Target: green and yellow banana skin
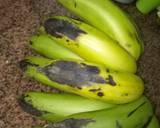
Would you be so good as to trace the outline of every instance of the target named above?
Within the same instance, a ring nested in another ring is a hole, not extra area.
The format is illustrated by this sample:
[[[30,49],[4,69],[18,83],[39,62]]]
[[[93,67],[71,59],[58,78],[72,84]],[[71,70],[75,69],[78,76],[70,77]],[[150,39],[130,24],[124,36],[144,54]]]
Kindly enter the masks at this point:
[[[135,26],[132,22],[122,10],[111,1],[109,0],[58,0],[58,2],[81,18],[88,23],[102,31],[107,35],[108,35],[114,39],[135,58],[138,59],[142,51],[142,47],[141,42],[142,42],[138,34]]]
[[[108,109],[116,106],[116,105],[103,102],[82,97],[77,95],[64,93],[60,94],[52,93],[31,92],[28,92],[20,98],[21,102],[23,103],[25,102],[24,110],[27,105],[25,104],[28,104],[32,106],[33,108],[38,110],[39,111],[43,111],[49,113],[41,116],[42,120],[44,117],[44,119],[49,118],[46,120],[57,121],[71,115],[78,113],[92,111],[104,109]],[[27,111],[33,113],[29,110],[25,110]]]
[[[143,128],[153,115],[154,114],[153,111],[152,107],[149,101],[143,96],[142,97],[135,101],[127,104],[119,105],[116,107],[112,107],[114,108],[100,110],[87,112],[80,113],[71,115],[64,118],[57,122],[56,123],[53,119],[53,126],[60,126],[60,124],[64,126],[63,128],[74,127],[76,128],[77,124],[79,123],[79,127],[78,128]],[[73,121],[75,123],[70,123]],[[63,106],[60,108],[64,107],[66,106]],[[54,115],[55,114],[51,115],[54,116]],[[48,120],[48,118],[45,119]]]
[[[135,73],[137,68],[135,59],[120,46],[117,42],[113,40],[109,37],[91,26],[88,25],[80,21],[74,20],[70,18],[60,16],[56,16],[49,19],[45,21],[44,26],[45,29],[48,34],[50,34],[50,37],[55,40],[58,44],[63,46],[69,49],[73,52],[78,55],[85,60],[91,62],[105,65],[105,66],[110,68],[114,70]]]
[[[115,72],[111,70],[107,69],[103,66],[101,65],[93,64],[86,62],[71,60],[65,60],[67,63],[76,63],[76,64],[84,69],[85,66],[90,67],[91,67],[91,71],[93,68],[93,71],[97,73],[95,78],[90,78],[91,74],[78,74],[81,76],[86,76],[86,77],[82,79],[93,79],[91,80],[95,82],[88,81],[84,81],[79,83],[74,83],[71,87],[71,83],[62,84],[61,82],[55,82],[58,80],[55,81],[54,77],[49,77],[46,73],[45,74],[43,69],[56,63],[63,62],[64,60],[53,60],[46,59],[35,57],[27,57],[25,62],[26,64],[30,63],[29,64],[25,69],[25,73],[29,76],[37,80],[42,83],[56,88],[62,90],[80,95],[85,97],[102,100],[102,101],[106,101],[110,103],[119,104],[127,103],[132,101],[135,100],[141,96],[144,90],[144,88],[143,81],[137,76],[133,74],[129,73]],[[66,82],[66,78],[62,77],[59,79],[65,83]],[[74,78],[73,79],[77,81],[79,81],[78,76],[76,76],[77,78],[78,79]],[[70,72],[72,69],[72,67],[70,67]],[[68,74],[67,74],[67,78],[70,75]],[[81,70],[76,71],[79,73],[80,71]],[[72,74],[73,76],[74,77],[75,75]],[[72,79],[72,77],[70,78],[69,79]],[[85,84],[80,84],[83,83]]]
[[[68,49],[62,46],[61,46],[58,44],[46,34],[43,34],[39,35],[33,35],[30,40],[30,47],[32,48],[39,53],[49,58],[54,59],[68,59],[83,60],[83,59]]]

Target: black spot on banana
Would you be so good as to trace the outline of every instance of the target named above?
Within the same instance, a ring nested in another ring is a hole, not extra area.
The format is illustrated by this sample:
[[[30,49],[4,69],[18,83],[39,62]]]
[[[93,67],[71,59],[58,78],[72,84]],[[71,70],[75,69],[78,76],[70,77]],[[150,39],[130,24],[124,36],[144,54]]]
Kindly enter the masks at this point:
[[[67,119],[61,122],[54,123],[50,123],[46,125],[43,127],[32,127],[35,128],[85,128],[86,125],[92,122],[95,122],[93,120],[87,119],[76,119],[72,118],[74,119]]]
[[[81,34],[86,34],[86,32],[80,29],[76,26],[75,26],[71,23],[68,22],[64,20],[59,21],[61,20],[51,18],[51,19],[46,20],[44,24],[44,25],[46,32],[58,38],[62,38],[63,35],[65,35],[70,39],[74,40],[75,39]]]
[[[137,68],[135,59],[126,51],[115,41],[103,33],[99,31],[93,27],[86,24],[80,21],[75,20],[65,17],[61,17],[59,16],[48,19],[44,23],[44,27],[43,29],[48,35],[53,40],[60,46],[62,46],[69,50],[81,58],[87,61],[95,63],[102,64],[111,69],[117,70],[118,71],[122,71],[135,73]],[[46,45],[44,42],[42,50],[38,48],[39,46],[36,46],[39,52],[46,56],[52,56],[51,53],[50,47],[54,47],[51,45],[46,43]],[[38,41],[32,39],[33,45],[32,43],[32,47],[34,48],[33,43],[37,41],[37,45],[38,45]],[[53,59],[55,55],[54,54],[53,57],[49,57]],[[61,55],[63,53],[62,49],[61,51]],[[70,58],[72,59],[72,55],[68,54],[71,56]],[[47,55],[49,51],[50,53],[51,54]],[[57,54],[59,55],[58,51]]]
[[[18,99],[18,102],[22,109],[27,112],[35,116],[43,116],[41,115],[48,113],[44,111],[41,111],[35,108],[32,104],[25,101],[25,98],[28,97],[27,94],[26,96],[22,96],[22,97]]]
[[[57,120],[55,121],[55,119],[56,118],[54,114],[50,115],[49,116],[46,114],[43,115],[43,119],[48,120],[54,123],[52,123],[52,126],[59,126],[59,128],[61,128],[60,126],[64,126],[64,128],[68,128],[67,126],[69,126],[69,128],[76,128],[76,126],[81,128],[142,128],[148,122],[148,119],[150,119],[150,117],[152,117],[153,114],[153,110],[151,105],[150,102],[143,96],[137,100],[127,104],[120,105],[116,106],[109,109],[107,108],[107,109],[96,110],[96,111],[89,111],[89,112],[86,112],[84,111],[82,113],[72,114],[72,115],[65,116],[64,118],[59,118],[58,121]],[[51,112],[51,109],[53,113],[57,113],[61,111],[56,109],[55,110],[48,106],[52,104],[49,101],[47,102],[48,99],[45,97],[45,98],[42,98],[43,106],[41,106],[41,110]],[[66,106],[65,105],[61,105],[61,107],[59,109],[61,108],[63,112],[68,111],[67,109],[72,109],[69,105],[69,108],[67,108],[68,107],[68,105]],[[130,111],[134,110],[135,108],[138,108],[137,110],[133,113],[133,115],[129,117],[127,116]],[[61,101],[61,104],[67,104],[65,103],[65,99],[62,98],[61,100],[57,103],[59,105]],[[52,98],[52,101],[55,103],[54,107],[56,107],[56,101],[57,101],[57,99]],[[41,100],[38,101],[37,99],[38,102],[35,101],[36,104],[39,104],[41,102]],[[36,100],[36,97],[32,96],[33,101]],[[141,106],[141,104],[143,104],[145,102],[145,104]],[[141,107],[138,108],[138,106],[141,106]],[[158,127],[155,127],[155,128],[158,128]],[[51,99],[49,99],[51,101]],[[81,106],[83,105],[81,104]],[[53,120],[51,120],[53,118]],[[81,125],[79,123],[81,123]],[[154,128],[153,126],[152,128]],[[45,101],[46,101],[46,104]],[[44,100],[45,99],[45,101]]]
[[[126,15],[126,13],[117,6],[110,0],[58,0],[58,2],[75,14],[91,25],[95,27],[103,32],[107,35],[108,35],[112,38],[117,41],[120,46],[121,46],[137,60],[142,52],[143,50],[143,44],[138,32],[137,27],[133,21],[133,20],[129,18],[130,17]],[[75,2],[77,6],[75,8]]]
[[[87,124],[88,125],[90,123],[94,122],[94,120],[88,119],[78,119],[70,118],[72,119],[67,119],[61,122],[53,123],[51,123],[46,127],[50,128],[48,127],[53,128],[85,128]]]
[[[27,57],[26,59],[28,63],[32,63],[30,64],[24,69],[26,69],[25,73],[29,76],[45,84],[56,88],[62,90],[69,92],[70,92],[83,96],[91,98],[98,99],[112,103],[121,104],[130,102],[138,98],[142,95],[144,88],[143,81],[137,76],[133,74],[125,72],[118,72],[110,71],[109,73],[107,72],[105,67],[101,65],[94,64],[82,61],[68,60],[52,60],[36,57]],[[37,67],[38,66],[33,66],[33,64],[40,65]],[[108,79],[105,78],[110,78]],[[93,90],[98,90],[96,91]]]

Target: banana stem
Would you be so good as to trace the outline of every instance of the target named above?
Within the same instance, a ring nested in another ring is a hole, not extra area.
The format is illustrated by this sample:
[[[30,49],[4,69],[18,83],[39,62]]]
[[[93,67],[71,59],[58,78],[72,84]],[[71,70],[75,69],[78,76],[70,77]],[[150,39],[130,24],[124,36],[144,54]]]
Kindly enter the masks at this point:
[[[160,6],[160,0],[138,0],[136,4],[136,5],[138,9],[141,13],[146,14],[153,10],[159,6]]]

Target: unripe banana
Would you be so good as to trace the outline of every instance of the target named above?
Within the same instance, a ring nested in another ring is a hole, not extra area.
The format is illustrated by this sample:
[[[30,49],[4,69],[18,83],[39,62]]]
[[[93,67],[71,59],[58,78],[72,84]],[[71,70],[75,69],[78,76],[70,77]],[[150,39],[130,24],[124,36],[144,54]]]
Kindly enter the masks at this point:
[[[146,122],[146,128],[160,128],[159,122],[158,121],[156,117],[157,116],[153,116],[151,120],[148,121],[148,126]],[[144,126],[144,128],[145,128],[145,127]]]
[[[88,23],[102,31],[107,35],[108,35],[114,39],[125,49],[134,57],[136,58],[136,61],[138,59],[140,55],[143,50],[142,40],[141,40],[139,35],[138,34],[135,26],[132,22],[128,17],[125,12],[124,12],[109,0],[58,0],[58,2],[81,18]]]
[[[49,58],[54,59],[68,59],[83,60],[83,59],[68,49],[56,43],[56,41],[55,41],[48,36],[49,35],[44,34],[42,35],[36,35],[32,36],[30,41],[30,45],[34,50],[43,55]]]
[[[104,109],[108,109],[117,106],[115,105],[104,102],[98,101],[99,100],[94,100],[82,97],[77,95],[64,93],[62,94],[41,93],[39,92],[28,92],[19,99],[19,103],[24,110],[33,115],[37,116],[37,113],[39,117],[39,113],[44,112],[46,112],[44,116],[42,113],[41,119],[44,119],[42,118],[52,121],[57,121],[61,119],[61,120],[68,116],[78,113],[92,111]],[[33,106],[28,109],[29,107],[27,106]],[[33,111],[34,109],[34,113]]]
[[[71,92],[82,96],[101,100],[103,101],[107,101],[110,103],[121,104],[130,102],[138,98],[142,95],[144,88],[143,81],[137,76],[133,74],[129,73],[117,72],[110,70],[103,66],[82,61],[64,60],[52,60],[35,57],[28,57],[25,62],[21,63],[22,67],[25,67],[25,73],[29,76],[45,84],[67,92]]]
[[[137,100],[133,102],[115,107],[108,109],[99,110],[95,111],[85,112],[72,115],[66,117],[60,121],[56,122],[53,123],[48,125],[49,126],[52,128],[143,128],[146,124],[153,116],[153,112],[152,107],[150,103],[145,97],[142,97]],[[43,109],[41,110],[45,110],[46,112],[47,108],[44,103]],[[44,111],[43,115],[47,115]],[[61,108],[64,107],[66,106],[62,106]],[[54,116],[54,115],[55,114],[51,115]],[[47,128],[47,124],[46,127]]]
[[[136,71],[136,63],[135,59],[131,56],[120,46],[113,40],[109,37],[105,35],[101,32],[91,26],[88,25],[80,21],[74,20],[70,18],[57,16],[49,19],[45,21],[44,26],[45,29],[47,33],[51,35],[50,37],[55,40],[58,44],[63,46],[69,49],[73,52],[75,53],[85,60],[91,62],[105,65],[107,67],[118,71],[122,71],[135,73]]]

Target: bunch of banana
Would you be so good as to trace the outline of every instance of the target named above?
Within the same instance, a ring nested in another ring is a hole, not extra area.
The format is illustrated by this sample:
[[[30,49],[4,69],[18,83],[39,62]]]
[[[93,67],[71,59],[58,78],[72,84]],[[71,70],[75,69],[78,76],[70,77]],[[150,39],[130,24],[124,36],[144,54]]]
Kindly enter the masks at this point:
[[[40,53],[44,55],[53,59],[58,58],[56,57],[63,58],[67,58],[80,59],[79,57],[83,58],[84,60],[89,61],[95,63],[102,64],[111,69],[117,70],[118,71],[122,71],[135,73],[136,71],[136,62],[134,58],[127,53],[122,47],[117,44],[118,43],[106,35],[99,31],[93,27],[86,24],[80,21],[75,20],[70,18],[59,16],[47,19],[44,23],[44,28],[40,29],[45,31],[43,33],[49,34],[40,36],[42,35],[33,36],[31,39],[31,47]],[[59,44],[60,46],[57,45]]]
[[[108,35],[112,38],[117,41],[117,43],[121,46],[137,60],[142,52],[143,52],[143,44],[138,32],[139,31],[133,20],[129,18],[129,16],[114,4],[113,4],[111,0],[58,0],[58,2],[81,18],[88,23],[97,28],[103,32],[107,35]]]
[[[34,92],[28,92],[19,98],[19,103],[24,110],[38,118],[52,122],[48,125],[46,125],[42,128],[160,128],[150,103],[146,97],[142,96],[144,89],[144,84],[140,77],[134,74],[137,69],[136,62],[143,50],[143,44],[139,36],[137,27],[133,21],[121,10],[109,0],[57,0],[63,5],[86,21],[87,23],[62,16],[57,16],[51,17],[45,21],[36,34],[32,36],[29,44],[31,48],[47,58],[30,56],[25,58],[20,64],[26,75],[44,84],[72,94],[62,93],[64,94],[57,94]],[[38,128],[42,127],[34,127]]]
[[[52,123],[45,127],[52,128],[136,128],[159,128],[158,122],[155,117],[150,103],[147,99],[143,96],[134,102],[122,105],[118,105],[118,106],[93,100],[86,99],[79,96],[74,95],[70,94],[55,94],[45,93],[29,92],[31,93],[27,93],[20,98],[20,104],[24,110],[42,119],[48,120],[53,122],[54,121],[56,123]]]
[[[139,77],[131,73],[114,71],[108,69],[102,65],[95,64],[83,61],[73,60],[61,60],[63,59],[57,60],[52,60],[40,57],[28,57],[23,61],[21,63],[21,67],[24,68],[26,74],[31,77],[45,84],[59,89],[62,90],[80,95],[86,97],[102,100],[111,103],[119,104],[126,103],[130,102],[138,98],[142,95],[144,89],[143,82]]]

